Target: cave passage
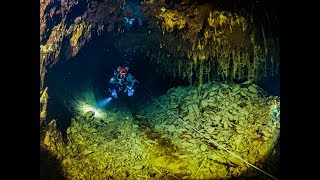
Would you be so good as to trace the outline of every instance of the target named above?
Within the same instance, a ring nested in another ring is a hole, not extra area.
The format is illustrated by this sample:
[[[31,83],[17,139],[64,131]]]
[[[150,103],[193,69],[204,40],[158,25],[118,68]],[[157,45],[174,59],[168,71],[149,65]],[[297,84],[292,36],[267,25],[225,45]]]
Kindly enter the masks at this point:
[[[49,88],[50,97],[48,101],[48,106],[47,115],[48,119],[56,119],[58,128],[64,135],[71,122],[72,112],[70,109],[68,101],[74,98],[74,93],[92,88],[97,101],[110,96],[108,81],[112,76],[115,69],[119,66],[125,65],[129,67],[129,72],[140,82],[135,84],[136,92],[133,97],[121,97],[109,104],[120,104],[132,108],[133,113],[136,112],[136,104],[143,103],[149,98],[145,92],[146,90],[154,96],[158,96],[165,93],[169,88],[180,85],[186,85],[182,82],[174,81],[169,79],[165,79],[156,69],[156,65],[150,63],[150,61],[140,54],[133,54],[132,49],[125,47],[119,51],[114,45],[116,39],[110,34],[106,33],[98,37],[95,37],[81,49],[76,56],[68,60],[63,59],[48,70],[45,83]],[[262,79],[259,85],[271,95],[280,96],[280,84],[279,75],[275,77]],[[119,52],[128,54],[119,54]]]
[[[93,38],[86,46],[81,49],[76,56],[68,60],[63,59],[48,70],[45,83],[49,88],[50,99],[48,100],[47,119],[57,119],[57,128],[65,135],[66,130],[71,124],[72,113],[69,102],[73,98],[75,94],[88,89],[92,89],[96,100],[101,100],[110,96],[108,81],[112,76],[115,69],[119,66],[125,65],[129,67],[129,72],[140,82],[135,85],[136,91],[133,97],[120,97],[108,105],[117,104],[123,105],[131,108],[133,113],[137,112],[136,105],[140,103],[144,103],[149,98],[145,92],[147,91],[154,96],[158,96],[165,93],[169,88],[180,85],[186,85],[182,82],[174,81],[163,77],[160,72],[156,70],[156,65],[150,63],[150,61],[140,54],[135,55],[129,47],[123,47],[128,49],[119,51],[114,45],[116,39],[110,34],[106,33],[101,36]],[[259,85],[271,95],[280,96],[280,84],[279,75],[275,77],[262,79]],[[126,54],[118,54],[121,52]]]
[[[40,22],[41,26],[40,107],[42,146],[40,150],[40,178],[69,179],[129,179],[144,178],[165,179],[174,177],[178,179],[213,179],[227,178],[236,179],[266,179],[265,171],[279,178],[280,152],[280,33],[278,3],[261,0],[247,2],[221,1],[149,1],[134,0],[106,1],[41,1],[41,10],[44,14]],[[119,66],[129,67],[129,72],[136,79],[134,95],[130,97],[125,93],[120,92],[117,99],[112,99],[109,80]],[[260,168],[251,169],[245,161]]]
[[[113,38],[111,34],[106,34],[95,38],[78,52],[78,55],[68,60],[63,59],[51,68],[50,68],[46,76],[45,85],[49,87],[48,92],[49,90],[50,97],[48,101],[47,118],[57,120],[57,128],[65,135],[66,129],[70,126],[72,113],[69,101],[72,101],[76,93],[80,93],[89,89],[93,90],[96,101],[97,101],[110,96],[109,87],[109,81],[117,67],[124,65],[129,67],[129,72],[140,82],[135,84],[136,90],[134,96],[131,97],[121,96],[117,99],[109,104],[108,106],[112,105],[112,103],[127,106],[134,109],[136,104],[145,102],[146,98],[148,98],[145,93],[146,89],[154,96],[158,96],[166,92],[169,88],[173,86],[172,82],[168,83],[160,74],[156,73],[155,66],[147,61],[143,55],[134,55],[129,50],[120,52],[127,52],[127,55],[119,54],[119,52],[113,45],[115,40]]]

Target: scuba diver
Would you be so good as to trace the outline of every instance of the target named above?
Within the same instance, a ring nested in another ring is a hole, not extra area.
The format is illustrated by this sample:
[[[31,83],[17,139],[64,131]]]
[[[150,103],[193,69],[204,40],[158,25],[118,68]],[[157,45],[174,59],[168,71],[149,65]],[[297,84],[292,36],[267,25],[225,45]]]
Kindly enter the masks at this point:
[[[124,23],[127,24],[128,28],[128,29],[133,25],[135,25],[133,24],[137,21],[136,20],[133,16],[133,18],[124,17]]]
[[[135,82],[139,82],[129,73],[128,72],[129,68],[127,67],[118,67],[116,71],[114,71],[114,75],[113,76],[110,80],[109,83],[111,84],[111,88],[110,86],[109,90],[111,92],[111,96],[114,98],[118,98],[118,93],[121,92],[127,93],[128,96],[133,96],[133,95],[135,91],[134,87]]]
[[[126,31],[139,31],[140,28],[139,27],[143,25],[141,7],[141,1],[139,0],[125,0],[124,4],[123,4],[121,9],[122,13],[121,15],[123,19],[123,26]]]

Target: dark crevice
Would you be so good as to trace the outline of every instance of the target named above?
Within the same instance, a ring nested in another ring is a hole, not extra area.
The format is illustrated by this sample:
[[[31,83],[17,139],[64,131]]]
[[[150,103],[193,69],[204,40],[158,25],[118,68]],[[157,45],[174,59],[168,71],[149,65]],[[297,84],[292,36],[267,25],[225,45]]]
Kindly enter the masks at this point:
[[[55,7],[56,5],[57,9],[60,9],[61,7],[60,1],[56,0],[52,0],[48,5],[45,10],[44,12],[45,14],[49,14],[51,9]]]
[[[79,1],[75,6],[71,8],[70,12],[68,12],[65,24],[66,24],[66,25],[67,30],[70,26],[70,25],[74,24],[74,20],[78,17],[84,14],[84,13],[87,9],[87,5],[86,1],[83,0],[83,2]]]
[[[44,12],[46,15],[46,30],[43,35],[43,38],[41,42],[42,45],[46,44],[49,38],[53,28],[57,25],[62,21],[62,17],[61,14],[56,14],[57,10],[61,9],[61,5],[60,2],[56,1],[51,2],[46,8]],[[53,10],[54,8],[54,13],[51,19],[49,16],[50,12],[52,10]]]
[[[40,148],[40,179],[43,180],[64,180],[66,179],[63,173],[61,165],[59,161],[48,151],[41,147]]]

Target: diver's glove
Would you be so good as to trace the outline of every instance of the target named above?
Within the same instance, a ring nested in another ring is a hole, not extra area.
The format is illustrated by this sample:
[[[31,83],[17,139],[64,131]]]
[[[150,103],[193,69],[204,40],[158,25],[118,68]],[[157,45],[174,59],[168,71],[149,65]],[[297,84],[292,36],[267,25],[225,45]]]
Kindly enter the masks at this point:
[[[131,87],[129,87],[128,90],[128,96],[132,96],[133,95],[135,90]]]
[[[117,98],[117,91],[115,89],[111,91],[111,95],[112,97]]]
[[[109,83],[114,84],[115,84],[116,80],[115,76],[114,78],[113,76],[109,81]]]

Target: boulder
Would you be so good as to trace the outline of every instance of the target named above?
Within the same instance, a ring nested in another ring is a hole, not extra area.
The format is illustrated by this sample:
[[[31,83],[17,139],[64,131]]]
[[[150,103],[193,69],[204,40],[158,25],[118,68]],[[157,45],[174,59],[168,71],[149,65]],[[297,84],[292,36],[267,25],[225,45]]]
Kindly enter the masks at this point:
[[[249,92],[256,94],[258,93],[257,89],[255,89],[257,88],[252,85],[251,84],[248,88]]]

